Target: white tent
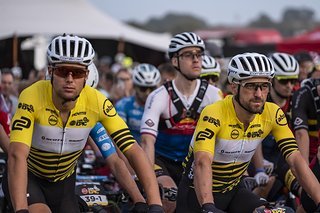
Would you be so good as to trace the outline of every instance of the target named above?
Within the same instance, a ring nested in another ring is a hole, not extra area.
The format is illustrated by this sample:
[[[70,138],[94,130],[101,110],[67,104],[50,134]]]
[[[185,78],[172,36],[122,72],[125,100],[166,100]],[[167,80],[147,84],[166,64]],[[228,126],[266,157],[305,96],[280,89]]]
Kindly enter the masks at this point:
[[[19,37],[24,36],[42,35],[49,36],[59,35],[65,33],[70,33],[94,39],[106,39],[121,40],[141,46],[159,51],[165,52],[168,46],[170,39],[170,35],[166,33],[161,34],[146,31],[138,29],[116,20],[100,11],[85,0],[0,0],[0,39],[10,38],[15,35]]]

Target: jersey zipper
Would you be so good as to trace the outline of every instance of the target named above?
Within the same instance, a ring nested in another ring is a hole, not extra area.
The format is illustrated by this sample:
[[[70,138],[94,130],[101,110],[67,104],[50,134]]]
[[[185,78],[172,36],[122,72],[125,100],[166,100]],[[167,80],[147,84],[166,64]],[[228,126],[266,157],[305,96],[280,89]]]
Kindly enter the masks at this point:
[[[62,154],[64,146],[64,144],[66,137],[66,129],[65,129],[69,119],[70,115],[71,112],[69,112],[67,120],[65,123],[66,124],[63,124],[62,135],[62,140],[60,148],[60,155]],[[56,171],[55,175],[54,179],[55,178],[58,171],[60,167],[60,163],[61,155],[59,159],[59,165],[58,163]],[[60,118],[62,122],[63,123],[61,116],[60,117]]]

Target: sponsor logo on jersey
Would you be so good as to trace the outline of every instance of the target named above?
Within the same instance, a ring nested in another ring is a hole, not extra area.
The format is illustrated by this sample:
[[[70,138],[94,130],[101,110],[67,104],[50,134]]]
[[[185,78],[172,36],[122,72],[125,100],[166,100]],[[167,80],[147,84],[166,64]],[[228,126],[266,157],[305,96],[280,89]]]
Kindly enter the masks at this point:
[[[150,95],[150,100],[147,106],[147,107],[149,110],[152,106],[154,102],[155,97],[162,89],[166,89],[164,87],[161,89],[157,90],[153,93]]]
[[[32,112],[34,112],[34,108],[33,105],[29,104],[31,105],[25,103],[21,103],[21,101],[18,105],[18,109],[26,110],[31,113]]]
[[[227,151],[223,149],[219,152],[222,154],[237,154],[241,152],[240,150],[231,151]]]
[[[50,115],[48,119],[48,123],[52,126],[54,126],[58,123],[58,119],[57,116],[53,115]]]
[[[104,134],[100,136],[99,135],[98,142],[101,142],[107,139],[109,139],[109,136],[106,134]]]
[[[82,118],[84,119],[73,120],[69,122],[70,126],[87,126],[87,124],[89,121],[87,117]]]
[[[302,124],[303,122],[303,121],[300,117],[296,117],[294,123],[294,125],[298,125],[297,126]]]
[[[241,125],[239,124],[230,124],[227,126],[234,128],[241,129]]]
[[[150,119],[149,119],[145,121],[146,125],[150,127],[154,126],[156,124]]]
[[[47,108],[46,107],[46,111],[49,111],[50,113],[55,115],[58,116],[58,114],[55,110]]]
[[[101,147],[103,151],[108,151],[111,147],[112,146],[108,143],[106,143],[101,146]]]
[[[100,127],[97,131],[96,133],[98,134],[102,132],[103,130],[104,132],[104,127]]]
[[[116,115],[117,113],[113,105],[110,101],[109,99],[106,99],[103,104],[103,110],[104,114],[110,117],[112,117]]]
[[[283,126],[287,125],[287,120],[285,115],[281,109],[279,107],[276,113],[276,123],[281,126]]]
[[[214,132],[211,130],[207,128],[203,131],[199,131],[196,137],[196,141],[198,141],[208,139],[212,139],[214,135]]]
[[[208,122],[213,124],[217,127],[220,126],[220,120],[218,119],[216,119],[212,117],[208,116],[204,116],[203,119],[203,121]]]
[[[251,125],[250,128],[256,128],[261,127],[261,124],[253,124],[255,125]]]
[[[239,136],[239,131],[236,129],[234,129],[232,130],[230,135],[232,139],[237,139]]]
[[[72,143],[78,143],[83,141],[85,139],[70,139],[69,142]]]
[[[262,136],[263,132],[260,128],[258,131],[250,132],[247,133],[247,137],[249,138],[253,138],[260,137]]]
[[[23,130],[23,128],[24,128],[28,129],[31,125],[31,120],[29,118],[22,116],[20,117],[22,118],[14,120],[14,121],[12,125],[12,130]]]
[[[82,112],[77,112],[72,114],[72,118],[73,116],[86,115],[86,112],[84,111]]]

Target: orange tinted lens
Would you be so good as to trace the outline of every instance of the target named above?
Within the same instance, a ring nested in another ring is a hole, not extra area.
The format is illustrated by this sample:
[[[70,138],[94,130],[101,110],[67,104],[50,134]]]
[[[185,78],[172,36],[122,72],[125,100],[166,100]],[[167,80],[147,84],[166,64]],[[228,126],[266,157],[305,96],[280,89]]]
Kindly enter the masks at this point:
[[[53,73],[60,77],[65,78],[71,73],[71,74],[74,79],[83,78],[86,76],[87,71],[88,70],[84,68],[66,67],[54,67],[53,71],[55,72]]]

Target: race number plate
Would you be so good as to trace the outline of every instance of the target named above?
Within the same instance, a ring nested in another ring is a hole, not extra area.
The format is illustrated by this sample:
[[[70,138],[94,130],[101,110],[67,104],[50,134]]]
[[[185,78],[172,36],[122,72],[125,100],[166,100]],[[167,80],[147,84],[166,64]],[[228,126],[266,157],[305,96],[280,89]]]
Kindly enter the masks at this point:
[[[87,204],[90,208],[91,207],[95,205],[103,206],[107,206],[108,205],[108,201],[106,196],[104,195],[84,195],[80,196]]]
[[[93,205],[106,206],[108,205],[108,201],[107,197],[104,192],[103,187],[98,183],[90,182],[92,183],[86,182],[78,182],[76,185],[76,194],[77,194],[86,202],[89,207],[92,207]]]

